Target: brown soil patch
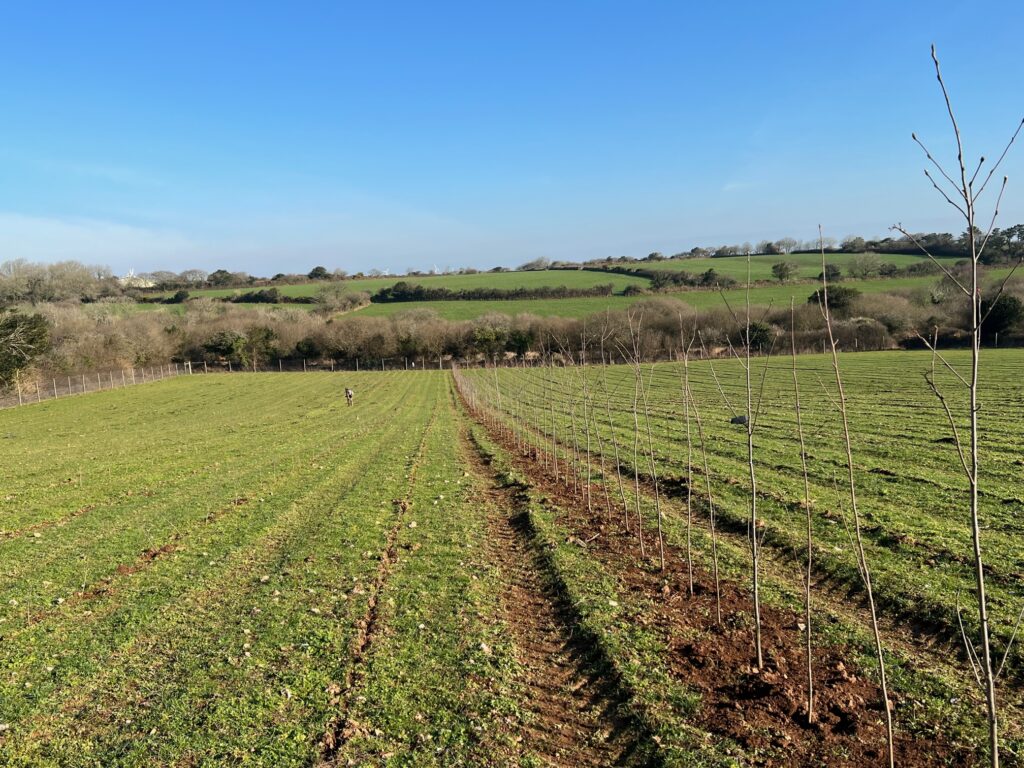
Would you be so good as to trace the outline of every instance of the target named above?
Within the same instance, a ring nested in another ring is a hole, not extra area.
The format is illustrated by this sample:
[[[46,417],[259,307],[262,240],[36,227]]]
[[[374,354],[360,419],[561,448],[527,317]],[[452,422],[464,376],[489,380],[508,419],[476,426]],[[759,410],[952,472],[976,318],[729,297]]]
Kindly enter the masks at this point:
[[[602,673],[599,662],[574,632],[569,607],[550,579],[533,536],[527,513],[516,500],[516,490],[493,484],[493,475],[473,448],[463,450],[472,471],[480,479],[488,513],[488,555],[501,573],[503,617],[514,643],[516,656],[522,667],[524,723],[518,735],[522,749],[548,766],[609,766],[626,764],[636,744],[629,720],[616,714],[623,703],[612,682]]]

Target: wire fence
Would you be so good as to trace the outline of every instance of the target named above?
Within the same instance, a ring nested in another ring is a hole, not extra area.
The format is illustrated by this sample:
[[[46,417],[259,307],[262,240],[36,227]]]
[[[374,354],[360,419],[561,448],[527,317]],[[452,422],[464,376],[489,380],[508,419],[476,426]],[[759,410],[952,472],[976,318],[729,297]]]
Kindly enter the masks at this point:
[[[38,376],[28,380],[16,379],[8,391],[0,392],[0,409],[4,409],[106,390],[125,388],[181,376],[241,373],[375,371],[450,369],[453,361],[441,357],[431,360],[425,357],[391,358],[349,361],[301,359],[280,359],[261,364],[241,365],[231,361],[211,361],[207,360],[175,362],[155,366],[133,367],[51,376]]]
[[[512,368],[543,368],[551,366],[602,365],[627,363],[628,359],[623,354],[609,350],[584,350],[487,356],[483,354],[468,358],[457,358],[447,355],[429,357],[425,355],[363,359],[330,360],[305,358],[279,359],[242,364],[228,360],[207,360],[174,362],[153,366],[121,368],[70,374],[36,376],[29,380],[15,380],[15,384],[6,391],[0,392],[0,409],[8,408],[105,390],[124,388],[185,375],[245,373],[345,372],[448,370],[459,368],[507,367]],[[678,352],[646,353],[644,363],[677,362],[682,359]],[[690,359],[730,357],[728,348],[714,348],[708,351],[694,350]]]

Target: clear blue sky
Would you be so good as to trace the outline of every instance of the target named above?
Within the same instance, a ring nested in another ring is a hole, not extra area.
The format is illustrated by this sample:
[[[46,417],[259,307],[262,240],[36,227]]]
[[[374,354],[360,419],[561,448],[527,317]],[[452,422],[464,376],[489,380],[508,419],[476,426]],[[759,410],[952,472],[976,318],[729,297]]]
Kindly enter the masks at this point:
[[[227,267],[264,275],[312,268],[380,269],[513,265],[538,257],[584,259],[787,236],[812,237],[820,221],[829,235],[881,234],[897,220],[916,230],[961,229],[921,175],[925,162],[909,138],[913,129],[946,157],[952,144],[927,51],[936,42],[972,155],[993,155],[1024,114],[1023,4],[942,2],[485,2],[48,2],[0,4],[0,258],[73,259],[138,270]],[[1002,223],[1024,222],[1024,141],[1005,166],[1012,179]]]

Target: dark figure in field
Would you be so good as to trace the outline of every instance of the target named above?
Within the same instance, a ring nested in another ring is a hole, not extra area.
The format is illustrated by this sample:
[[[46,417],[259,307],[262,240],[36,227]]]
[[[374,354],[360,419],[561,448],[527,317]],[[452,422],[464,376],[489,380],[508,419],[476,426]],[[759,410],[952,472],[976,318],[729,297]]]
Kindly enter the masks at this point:
[[[739,415],[731,418],[730,421],[731,424],[746,425],[747,423],[747,417],[744,415]]]
[[[354,393],[351,388],[345,388],[345,396],[348,406],[353,406]]]

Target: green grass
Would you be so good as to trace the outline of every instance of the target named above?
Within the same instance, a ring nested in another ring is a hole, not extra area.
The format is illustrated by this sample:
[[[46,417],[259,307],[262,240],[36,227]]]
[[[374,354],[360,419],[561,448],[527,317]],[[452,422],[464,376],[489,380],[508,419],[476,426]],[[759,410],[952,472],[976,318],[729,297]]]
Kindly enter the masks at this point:
[[[696,309],[725,308],[722,293],[736,311],[745,301],[746,290],[741,287],[724,291],[697,289],[637,296],[624,296],[496,301],[450,301],[373,304],[358,310],[359,314],[369,316],[388,316],[411,310],[432,310],[443,318],[451,320],[470,320],[491,313],[510,315],[531,314],[542,316],[572,317],[581,318],[609,311],[624,310],[638,302],[653,298],[682,302]],[[818,287],[813,282],[779,285],[757,286],[750,288],[750,299],[753,305],[787,307],[793,297],[798,303],[805,303]],[[885,279],[843,280],[841,285],[855,288],[863,293],[890,293],[912,290],[929,290],[939,281],[936,276]],[[1004,276],[1007,270],[997,269],[987,271],[987,280],[994,280]]]
[[[973,583],[965,484],[942,409],[928,391],[922,375],[931,362],[927,353],[866,353],[841,356],[850,408],[859,499],[873,578],[884,613],[909,615],[956,633],[956,593],[970,596]],[[1001,649],[1024,602],[1024,555],[1018,543],[1024,534],[1019,415],[1024,399],[1020,373],[1024,364],[1024,350],[986,351],[983,376],[982,513],[991,605]],[[830,357],[812,355],[799,358],[819,569],[838,583],[858,587],[854,554],[843,521],[842,479],[845,461],[836,414],[824,388],[831,387]],[[767,544],[799,559],[803,534],[802,481],[795,441],[790,360],[772,360],[766,377],[764,411],[755,436],[762,517],[768,526]],[[743,534],[748,504],[745,430],[729,423],[729,418],[744,407],[745,392],[737,362],[722,360],[713,365],[732,407],[727,406],[714,382],[708,362],[691,364],[692,384],[705,421],[716,501],[722,523]],[[654,368],[651,402],[656,461],[661,479],[686,477],[685,419],[680,398],[680,366],[665,364]],[[545,430],[551,429],[544,397],[554,397],[559,434],[569,434],[571,413],[580,411],[580,381],[577,370],[555,370],[555,391],[546,394],[541,370],[502,372],[507,406],[514,392],[522,399],[523,417]],[[603,420],[598,429],[632,451],[632,373],[625,367],[592,370],[592,387],[605,374],[612,401],[614,433]],[[952,407],[962,408],[964,400],[951,375],[939,375]],[[1018,645],[1012,653],[1009,675],[1020,679],[1024,657]],[[473,373],[479,386],[493,388],[493,377]],[[962,369],[966,355],[954,352],[948,357]],[[703,492],[704,482],[698,471],[694,489]],[[764,361],[755,359],[755,382]],[[968,625],[974,621],[973,610],[963,615]]]
[[[630,285],[648,286],[649,282],[646,278],[581,270],[542,270],[537,271],[443,275],[432,276],[390,277],[349,279],[339,282],[321,282],[275,286],[281,294],[294,297],[314,296],[326,286],[339,285],[352,292],[363,291],[373,293],[402,281],[434,288],[447,288],[453,290],[480,288],[514,289],[564,286],[581,289],[610,284],[617,294]],[[250,288],[240,289],[231,288],[227,289],[201,289],[189,292],[193,296],[226,297],[260,288]]]
[[[480,713],[500,706],[501,667],[490,673],[495,689],[449,673],[452,658],[468,659],[491,631],[483,622],[495,600],[492,581],[472,581],[465,550],[480,540],[480,527],[460,523],[471,508],[451,438],[454,421],[446,374],[345,374],[343,379],[326,373],[193,377],[0,411],[0,461],[7,470],[0,504],[2,572],[0,599],[0,740],[5,765],[122,766],[169,764],[307,765],[315,762],[326,727],[339,713],[338,691],[352,665],[351,643],[368,604],[388,535],[396,530],[398,544],[422,544],[401,554],[380,594],[390,631],[377,660],[372,645],[362,680],[370,690],[396,675],[408,681],[410,701],[375,700],[372,712],[361,704],[362,688],[350,696],[362,722],[417,729],[433,742],[416,764],[478,763]],[[391,500],[409,498],[418,528],[410,529]],[[340,395],[345,384],[356,389],[358,406],[348,409]],[[452,588],[424,596],[425,584],[449,580]],[[430,627],[427,633],[407,631],[412,620]],[[413,719],[420,710],[431,713],[426,722]]]
[[[718,258],[677,259],[654,262],[643,262],[637,266],[653,270],[686,271],[698,274],[712,268],[721,275],[745,282],[747,275],[747,259],[744,255]],[[750,257],[750,276],[753,281],[774,279],[770,268],[781,260],[797,265],[796,279],[815,279],[821,272],[821,255],[813,252],[783,255],[758,255]],[[877,254],[878,260],[882,263],[896,264],[897,268],[928,261],[928,257],[921,255],[889,254]],[[826,263],[838,265],[846,276],[850,261],[863,254],[834,253],[826,255]],[[945,264],[951,265],[960,259],[942,259]]]
[[[509,315],[532,314],[540,316],[583,317],[609,310],[618,310],[627,308],[643,297],[610,296],[576,298],[550,299],[409,302],[372,304],[357,311],[357,315],[385,317],[413,310],[426,310],[435,312],[442,318],[450,320],[469,320],[493,313]]]

